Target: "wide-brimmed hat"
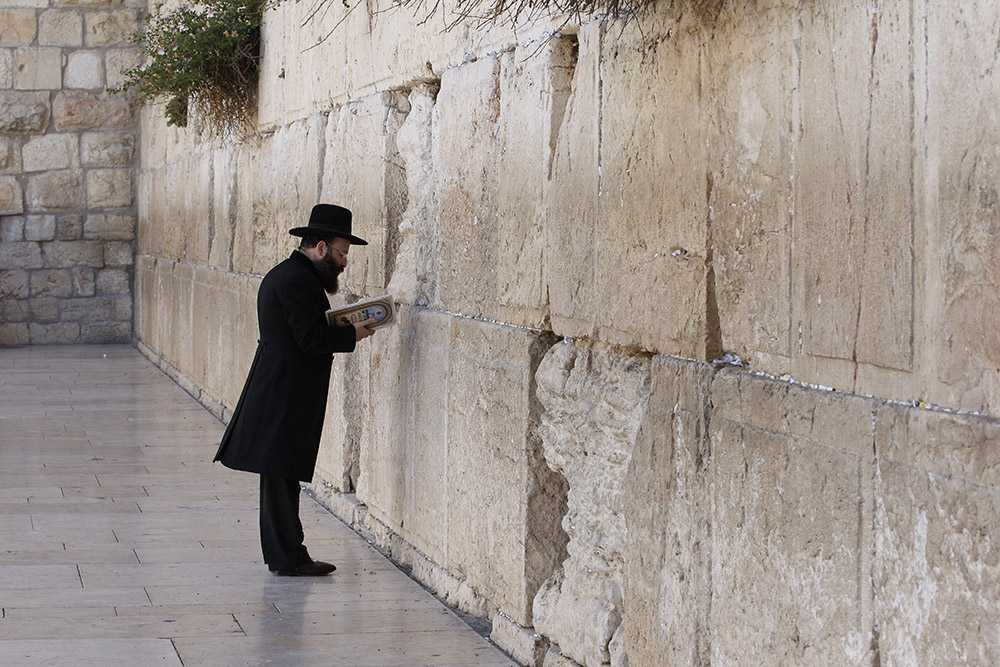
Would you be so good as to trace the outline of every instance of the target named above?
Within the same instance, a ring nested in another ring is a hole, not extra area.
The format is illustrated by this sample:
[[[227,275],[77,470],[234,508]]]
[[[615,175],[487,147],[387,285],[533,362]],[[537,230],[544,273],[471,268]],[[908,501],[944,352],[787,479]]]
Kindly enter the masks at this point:
[[[351,228],[352,214],[350,210],[337,205],[327,204],[318,204],[313,207],[309,221],[308,226],[290,229],[289,234],[300,237],[311,236],[323,239],[336,237],[345,238],[353,245],[367,245],[367,241],[351,234]]]

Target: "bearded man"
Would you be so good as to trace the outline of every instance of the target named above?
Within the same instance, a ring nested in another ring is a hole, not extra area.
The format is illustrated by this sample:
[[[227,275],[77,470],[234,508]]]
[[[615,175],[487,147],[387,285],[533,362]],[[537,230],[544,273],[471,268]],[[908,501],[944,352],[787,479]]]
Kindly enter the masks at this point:
[[[290,229],[289,233],[302,239],[299,246],[289,257],[269,271],[260,284],[257,302],[259,337],[256,353],[240,398],[214,460],[229,468],[260,474],[260,529],[263,558],[272,573],[288,576],[322,576],[337,569],[331,564],[312,559],[303,543],[304,536],[299,514],[300,482],[312,480],[324,420],[333,353],[354,351],[356,342],[373,334],[367,327],[373,320],[337,327],[328,326],[325,315],[330,306],[326,293],[336,293],[338,276],[345,269],[350,245],[367,245],[366,241],[351,234],[352,213],[347,209],[326,203],[314,206],[307,226]]]

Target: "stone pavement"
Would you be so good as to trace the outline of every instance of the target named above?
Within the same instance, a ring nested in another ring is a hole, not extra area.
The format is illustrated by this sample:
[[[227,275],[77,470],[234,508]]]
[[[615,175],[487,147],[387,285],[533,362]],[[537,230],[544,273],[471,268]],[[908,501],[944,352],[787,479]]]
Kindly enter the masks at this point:
[[[311,498],[301,499],[307,545],[314,557],[337,563],[339,570],[328,578],[284,578],[271,575],[260,559],[257,525],[257,478],[210,463],[224,426],[135,350],[127,346],[40,346],[0,349],[0,665],[200,666],[245,665],[515,665],[506,657]]]

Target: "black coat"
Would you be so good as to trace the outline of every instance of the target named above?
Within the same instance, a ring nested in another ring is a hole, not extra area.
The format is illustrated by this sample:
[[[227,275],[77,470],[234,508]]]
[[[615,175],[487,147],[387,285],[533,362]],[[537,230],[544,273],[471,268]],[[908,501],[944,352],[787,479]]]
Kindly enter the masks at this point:
[[[265,275],[260,285],[257,302],[259,333],[258,347],[244,388],[214,460],[234,469],[305,481],[311,481],[318,452],[325,413],[333,352],[352,352],[356,346],[354,326],[331,327],[326,324],[325,311],[331,306],[310,258],[297,251]]]

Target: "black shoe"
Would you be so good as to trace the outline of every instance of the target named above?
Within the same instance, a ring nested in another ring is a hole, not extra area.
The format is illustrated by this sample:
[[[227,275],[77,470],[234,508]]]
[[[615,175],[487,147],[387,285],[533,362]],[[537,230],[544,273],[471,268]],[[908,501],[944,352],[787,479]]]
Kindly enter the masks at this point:
[[[271,570],[272,573],[279,576],[322,576],[327,575],[336,570],[336,566],[332,564],[320,561],[312,560],[304,564],[289,570]]]

